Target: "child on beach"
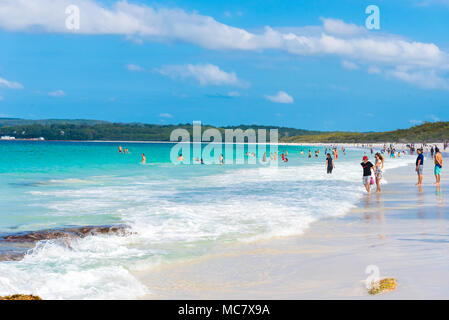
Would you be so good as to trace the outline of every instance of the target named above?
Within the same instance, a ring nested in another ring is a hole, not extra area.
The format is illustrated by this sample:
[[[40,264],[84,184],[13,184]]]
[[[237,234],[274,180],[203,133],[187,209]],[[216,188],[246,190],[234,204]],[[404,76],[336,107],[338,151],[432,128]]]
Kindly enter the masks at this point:
[[[361,165],[363,169],[363,183],[365,187],[368,194],[370,193],[371,175],[371,170],[373,170],[373,166],[375,166],[369,161],[367,156],[363,156],[363,161],[361,164]]]

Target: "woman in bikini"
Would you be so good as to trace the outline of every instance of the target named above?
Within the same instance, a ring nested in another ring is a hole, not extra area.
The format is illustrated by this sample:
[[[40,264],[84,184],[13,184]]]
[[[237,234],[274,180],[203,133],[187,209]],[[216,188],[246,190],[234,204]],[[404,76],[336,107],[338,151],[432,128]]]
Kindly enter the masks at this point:
[[[377,192],[381,192],[380,184],[381,178],[382,180],[382,175],[384,163],[384,158],[380,153],[376,153],[375,156],[376,161],[374,167],[374,171],[376,180]]]

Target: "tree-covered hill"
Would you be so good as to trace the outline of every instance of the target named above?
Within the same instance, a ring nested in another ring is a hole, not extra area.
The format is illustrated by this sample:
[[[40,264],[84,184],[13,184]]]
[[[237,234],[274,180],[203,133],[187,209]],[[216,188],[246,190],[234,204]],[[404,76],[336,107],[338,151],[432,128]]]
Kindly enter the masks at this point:
[[[404,143],[411,142],[439,142],[449,140],[449,122],[434,122],[432,123],[425,123],[421,125],[414,126],[408,129],[400,129],[392,131],[382,132],[359,133],[357,132],[335,132],[323,133],[316,135],[312,135],[304,136],[300,135],[292,137],[284,138],[283,141],[288,142],[311,142],[334,143],[341,143],[345,142],[350,143],[371,143],[394,142],[400,142]]]
[[[137,123],[128,124],[122,123],[74,123],[61,120],[61,122],[47,123],[43,123],[39,122],[30,124],[28,123],[21,125],[5,125],[0,128],[0,135],[5,135],[12,136],[18,139],[29,139],[42,137],[48,140],[103,140],[126,141],[170,141],[170,135],[172,131],[179,128],[186,129],[192,135],[192,124],[166,125],[145,124]],[[267,140],[269,140],[269,129],[279,129],[279,138],[302,135],[320,134],[320,131],[311,131],[299,129],[273,126],[242,125],[240,126],[231,126],[218,128],[224,137],[225,129],[240,129],[244,130],[249,129],[267,129]],[[202,131],[214,127],[207,125],[202,125]],[[81,122],[87,120],[77,120]]]
[[[0,122],[0,135],[13,136],[18,139],[29,139],[42,137],[48,140],[91,140],[138,141],[170,141],[170,135],[172,131],[179,128],[186,129],[192,135],[192,124],[164,125],[133,123],[116,123],[94,120],[59,120],[55,119],[37,120],[8,119],[2,118]],[[213,128],[219,129],[224,137],[225,129],[267,129],[267,141],[269,141],[269,129],[279,129],[279,138],[281,142],[294,142],[298,143],[305,142],[340,143],[345,142],[351,143],[412,142],[436,142],[449,140],[449,122],[433,122],[411,127],[412,128],[383,132],[330,132],[314,131],[284,127],[251,125],[245,125],[222,127],[215,127],[208,125],[202,125],[202,130]]]

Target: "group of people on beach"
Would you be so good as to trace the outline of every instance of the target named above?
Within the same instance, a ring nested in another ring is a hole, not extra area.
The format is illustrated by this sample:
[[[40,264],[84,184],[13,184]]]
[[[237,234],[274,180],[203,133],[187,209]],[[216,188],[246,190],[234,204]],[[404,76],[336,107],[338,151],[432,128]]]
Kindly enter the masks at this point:
[[[369,161],[368,156],[363,156],[361,165],[363,169],[363,184],[365,187],[367,192],[370,193],[371,186],[375,183],[377,188],[376,191],[381,192],[380,184],[382,177],[384,165],[384,153],[388,154],[392,157],[400,157],[401,151],[397,151],[391,144],[389,148],[384,147],[381,152],[377,152],[375,155],[375,164]],[[441,179],[441,171],[443,163],[443,158],[438,146],[427,146],[434,164],[435,184],[439,186]],[[412,143],[411,145],[407,145],[412,156],[415,150],[416,150],[418,155],[417,155],[415,171],[417,172],[418,178],[417,186],[421,186],[423,179],[424,157],[423,153],[424,151],[424,146],[416,149]],[[371,145],[370,150],[371,154],[373,154],[373,148]],[[401,152],[405,154],[406,150]],[[374,173],[374,178],[372,177],[372,173]]]
[[[388,148],[385,144],[379,152],[375,153],[372,144],[369,148],[370,153],[374,155],[375,160],[374,165],[369,159],[367,155],[363,156],[361,164],[363,171],[363,184],[367,192],[370,193],[372,185],[376,184],[376,192],[382,192],[381,185],[385,159],[384,154],[388,154],[393,158],[400,157],[401,151],[390,145]],[[417,151],[416,167],[415,170],[418,176],[418,181],[417,186],[421,186],[423,179],[424,157],[423,152],[425,147],[429,151],[430,155],[434,162],[435,185],[440,185],[441,177],[441,171],[443,163],[443,157],[438,147],[433,145],[429,146],[425,144],[420,148],[416,149],[414,144],[407,145],[410,155],[413,155],[415,150]],[[335,162],[338,158],[338,149],[335,145],[325,148],[326,159],[325,160],[325,169],[328,175],[332,173],[335,166]],[[284,162],[288,162],[288,150],[280,151],[277,152],[270,152],[270,160],[278,161],[278,153],[280,159]],[[246,152],[244,156],[251,157],[256,157],[255,152]],[[124,149],[119,145],[119,153],[129,153],[127,148]],[[224,156],[220,153],[219,159],[220,166],[224,164]],[[263,153],[262,162],[268,162],[267,152]],[[183,155],[179,154],[177,159],[180,164],[184,161]],[[142,163],[146,163],[146,158],[144,153],[142,153]],[[320,151],[318,148],[315,152],[315,157],[318,158]],[[309,148],[308,153],[308,158],[312,158],[312,152]],[[202,158],[195,161],[198,163],[205,164]],[[346,150],[342,146],[341,150],[346,156]],[[300,155],[304,155],[304,151],[299,149]],[[402,150],[403,155],[407,153],[405,150]]]
[[[441,177],[441,171],[443,163],[443,158],[441,153],[438,147],[437,146],[433,147],[432,145],[431,150],[431,158],[433,159],[434,163],[434,173],[436,181],[435,182],[436,185],[440,185]],[[418,154],[416,161],[416,166],[415,171],[417,172],[418,178],[417,186],[421,186],[422,184],[423,179],[424,157],[423,152],[423,148],[416,149]]]
[[[375,155],[375,164],[369,161],[368,155],[363,156],[361,165],[363,169],[363,184],[365,187],[367,192],[370,193],[371,185],[376,184],[376,192],[382,192],[380,185],[383,173],[384,163],[384,157],[381,153],[377,152]],[[371,176],[373,171],[375,179]]]

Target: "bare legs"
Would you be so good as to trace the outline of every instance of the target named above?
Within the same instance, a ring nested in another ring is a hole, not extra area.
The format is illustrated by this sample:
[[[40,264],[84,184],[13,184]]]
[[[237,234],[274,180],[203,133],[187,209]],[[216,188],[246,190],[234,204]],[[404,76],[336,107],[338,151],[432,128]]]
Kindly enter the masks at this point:
[[[366,190],[369,195],[370,192],[370,182],[368,181],[365,185]]]
[[[420,186],[422,185],[423,175],[422,174],[418,174],[418,183],[415,185]]]
[[[436,175],[435,176],[436,180],[435,184],[438,185],[440,185],[440,178],[441,178],[440,174]]]
[[[381,179],[380,178],[376,178],[376,182],[377,190],[375,191],[379,192],[383,192],[382,191],[380,187],[380,181]]]

